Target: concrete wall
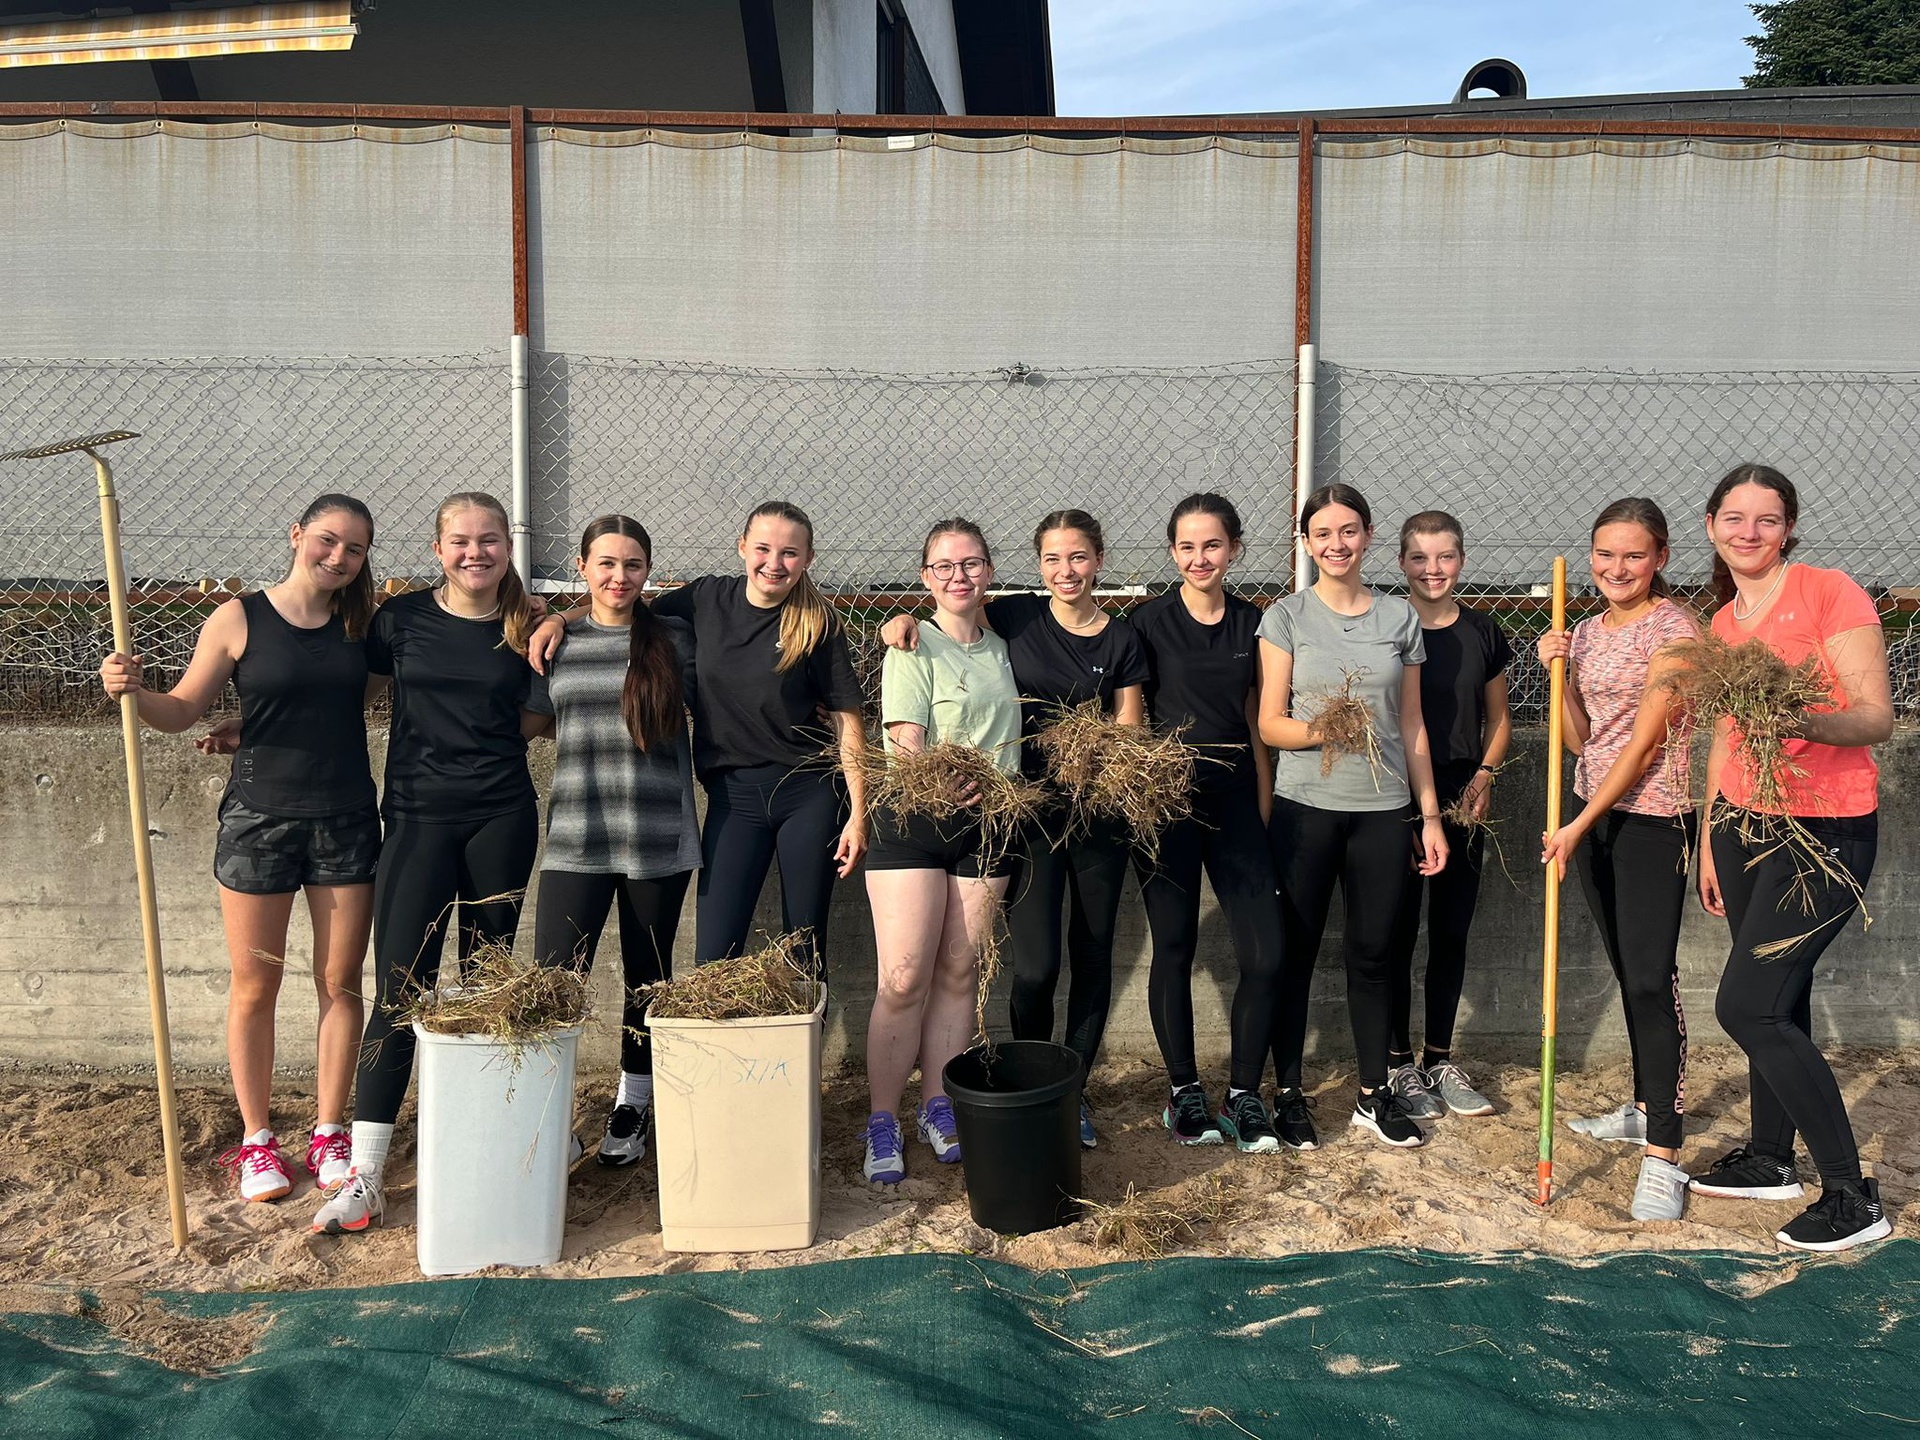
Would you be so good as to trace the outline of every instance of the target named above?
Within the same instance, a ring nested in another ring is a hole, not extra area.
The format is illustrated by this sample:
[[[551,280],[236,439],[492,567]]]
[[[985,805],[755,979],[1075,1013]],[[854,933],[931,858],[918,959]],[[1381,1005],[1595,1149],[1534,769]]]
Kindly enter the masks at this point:
[[[0,1054],[37,1063],[140,1064],[151,1054],[117,729],[39,728],[0,731]],[[1856,921],[1823,959],[1813,1008],[1819,1035],[1860,1044],[1920,1044],[1920,901],[1910,880],[1920,869],[1920,735],[1907,731],[1882,749],[1882,848],[1868,897],[1875,924],[1865,935]],[[210,869],[215,811],[227,767],[197,755],[181,737],[153,736],[148,747],[150,800],[176,1058],[181,1064],[221,1065],[227,964]],[[1533,1053],[1538,1032],[1540,882],[1531,842],[1542,811],[1541,776],[1516,769],[1501,781],[1496,806],[1516,887],[1495,870],[1485,884],[1458,1048],[1467,1060]],[[1610,973],[1575,885],[1569,886],[1563,927],[1560,1055],[1569,1068],[1622,1056],[1625,1041]],[[872,944],[862,885],[843,885],[829,932],[834,984],[827,1044],[835,1058],[859,1050],[872,986]],[[1107,1045],[1112,1055],[1156,1055],[1145,1007],[1146,935],[1138,899],[1130,887],[1122,909],[1118,996]],[[1723,1040],[1712,1018],[1712,998],[1726,944],[1725,926],[1690,906],[1681,952],[1684,996],[1695,1043]],[[1232,967],[1222,927],[1209,906],[1195,988],[1202,1056],[1222,1056]],[[1330,942],[1317,988],[1310,1055],[1336,1059],[1351,1054],[1337,961]],[[281,1059],[297,1069],[312,1066],[312,992],[293,978],[281,997]],[[612,1064],[618,967],[602,967],[603,1017],[589,1039],[587,1063]],[[302,921],[289,945],[293,977],[302,974],[309,950]],[[690,963],[692,900],[681,931],[677,963]],[[1544,738],[1523,734],[1515,748],[1540,756]],[[777,914],[763,903],[763,924],[777,928]],[[552,750],[536,746],[543,771]]]

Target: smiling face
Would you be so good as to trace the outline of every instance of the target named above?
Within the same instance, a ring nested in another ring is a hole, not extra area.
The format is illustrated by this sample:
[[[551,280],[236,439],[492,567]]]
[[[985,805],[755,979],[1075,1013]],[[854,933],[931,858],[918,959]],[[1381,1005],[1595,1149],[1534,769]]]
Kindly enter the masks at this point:
[[[1597,587],[1612,606],[1630,610],[1645,602],[1651,592],[1655,575],[1667,561],[1667,551],[1644,525],[1629,521],[1619,521],[1600,526],[1593,535],[1590,559],[1593,578]]]
[[[1221,588],[1226,570],[1239,558],[1242,546],[1229,538],[1225,526],[1217,515],[1201,512],[1183,516],[1176,522],[1175,537],[1169,550],[1173,563],[1187,585],[1204,594],[1213,594]]]
[[[324,511],[304,526],[297,523],[290,528],[289,536],[294,555],[293,568],[305,576],[320,591],[329,593],[342,590],[356,579],[364,567],[371,542],[371,531],[364,519],[348,510]]]
[[[971,616],[978,612],[994,577],[993,567],[981,542],[973,536],[960,532],[947,532],[934,537],[927,547],[926,561],[922,568],[922,578],[934,603],[941,611],[958,616]]]
[[[753,517],[737,546],[745,565],[749,588],[757,602],[768,607],[776,606],[785,600],[812,562],[813,552],[807,526],[774,516]]]
[[[1446,600],[1452,595],[1464,566],[1464,551],[1461,539],[1450,531],[1409,535],[1398,561],[1413,594],[1420,599],[1436,603]]]
[[[495,513],[482,506],[468,506],[446,514],[432,549],[442,565],[449,586],[481,601],[494,597],[511,561],[511,543],[506,527]]]
[[[598,537],[592,543],[586,556],[575,561],[585,581],[596,610],[613,615],[628,615],[638,601],[650,572],[650,561],[639,541],[629,536],[611,534]]]
[[[1792,531],[1783,497],[1772,488],[1755,482],[1737,485],[1723,497],[1719,509],[1706,518],[1707,533],[1718,554],[1735,576],[1764,577],[1778,562]]]
[[[1330,503],[1315,511],[1308,520],[1305,539],[1308,553],[1324,577],[1342,579],[1358,574],[1372,537],[1372,529],[1357,511],[1345,505]]]
[[[1056,529],[1045,532],[1041,537],[1038,548],[1039,567],[1043,583],[1053,596],[1067,605],[1092,596],[1094,583],[1103,565],[1103,556],[1089,536],[1077,529]]]

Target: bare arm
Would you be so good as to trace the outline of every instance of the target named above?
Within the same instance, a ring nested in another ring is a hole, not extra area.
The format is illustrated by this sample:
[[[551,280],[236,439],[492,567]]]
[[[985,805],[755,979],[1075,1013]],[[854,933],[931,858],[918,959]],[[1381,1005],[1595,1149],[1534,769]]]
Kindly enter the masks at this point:
[[[1590,720],[1579,692],[1576,668],[1570,658],[1571,631],[1550,631],[1538,637],[1536,648],[1541,664],[1550,670],[1553,658],[1564,659],[1566,667],[1563,694],[1563,712],[1565,723],[1563,742],[1571,753],[1580,755],[1590,734]]]
[[[1479,769],[1467,785],[1466,796],[1474,817],[1484,819],[1488,810],[1495,771],[1504,763],[1510,747],[1512,727],[1508,679],[1503,673],[1488,680],[1483,688],[1482,758]]]
[[[1142,726],[1146,724],[1146,711],[1143,685],[1132,685],[1119,688],[1115,695],[1115,721],[1121,725]]]
[[[1433,776],[1429,743],[1424,723],[1420,689],[1421,665],[1403,666],[1401,686],[1400,726],[1408,773],[1408,782],[1418,808],[1422,826],[1419,870],[1422,875],[1436,874],[1445,868],[1448,848],[1440,816],[1437,792]]]
[[[907,754],[919,754],[925,749],[926,728],[922,725],[914,722],[893,722],[886,725],[887,734],[896,751]]]
[[[1265,744],[1276,749],[1295,751],[1316,748],[1321,741],[1308,723],[1291,716],[1293,655],[1263,638],[1259,642],[1260,668],[1261,678],[1258,717],[1258,737]]]
[[[550,662],[564,635],[567,624],[575,619],[590,613],[590,606],[583,604],[563,612],[549,612],[528,636],[527,658],[537,674],[548,675]]]
[[[1714,808],[1720,795],[1720,780],[1730,751],[1730,722],[1724,717],[1716,721],[1705,767],[1706,825],[1711,826]],[[1724,899],[1720,892],[1709,834],[1703,834],[1699,845],[1700,859],[1699,890],[1703,906],[1710,914],[1725,916]]]
[[[1669,654],[1661,652],[1653,658],[1628,742],[1578,816],[1543,838],[1543,862],[1557,863],[1561,878],[1565,877],[1567,862],[1582,838],[1643,778],[1661,756],[1669,731],[1673,699],[1669,684],[1683,666]]]
[[[1246,697],[1245,710],[1251,752],[1255,775],[1256,793],[1263,823],[1270,818],[1274,779],[1273,755],[1260,735],[1260,689],[1257,685]]]
[[[867,850],[867,835],[864,758],[866,749],[864,728],[860,712],[852,710],[837,710],[832,713],[841,763],[849,798],[849,818],[836,842],[834,852],[839,876],[844,879],[857,866]]]
[[[1825,646],[1847,708],[1809,713],[1800,728],[1801,737],[1814,742],[1841,747],[1861,747],[1882,743],[1891,736],[1894,716],[1884,635],[1879,625],[1860,626],[1832,637]]]
[[[129,657],[113,652],[104,661],[99,674],[109,695],[134,694],[141,719],[152,728],[167,733],[182,733],[202,718],[232,676],[236,664],[246,645],[246,617],[239,598],[224,601],[202,627],[187,671],[168,693],[147,691],[142,684],[144,657]]]

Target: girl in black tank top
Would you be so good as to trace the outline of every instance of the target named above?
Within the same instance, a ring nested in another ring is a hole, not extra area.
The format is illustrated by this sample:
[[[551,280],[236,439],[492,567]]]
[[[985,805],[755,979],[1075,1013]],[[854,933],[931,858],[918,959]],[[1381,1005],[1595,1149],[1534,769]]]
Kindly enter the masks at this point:
[[[361,974],[368,935],[379,830],[363,717],[368,671],[363,641],[376,603],[367,558],[374,524],[363,502],[332,493],[318,498],[288,531],[293,563],[285,579],[263,592],[224,603],[203,625],[188,671],[164,695],[141,687],[141,658],[110,654],[100,671],[109,694],[135,693],[144,722],[174,734],[196,725],[232,679],[242,704],[239,741],[221,811],[215,866],[232,967],[228,1017],[229,1059],[243,1126],[243,1140],[221,1159],[236,1172],[243,1199],[275,1200],[291,1191],[292,1173],[268,1122],[275,1010],[294,896],[306,889],[315,940],[313,970],[319,1002],[318,1121],[307,1154],[308,1168],[326,1185],[347,1179],[349,1148],[343,1120],[362,1021]],[[210,754],[226,748],[217,738],[203,737],[198,747]]]

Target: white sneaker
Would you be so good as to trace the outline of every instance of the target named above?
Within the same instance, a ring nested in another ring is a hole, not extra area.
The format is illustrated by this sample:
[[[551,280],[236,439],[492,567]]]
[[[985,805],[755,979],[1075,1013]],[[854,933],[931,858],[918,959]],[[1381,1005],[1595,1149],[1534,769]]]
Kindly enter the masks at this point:
[[[628,1104],[616,1105],[609,1117],[598,1150],[598,1163],[603,1166],[627,1166],[645,1157],[652,1120],[652,1107],[649,1103],[639,1107]]]
[[[1647,1144],[1646,1115],[1634,1104],[1628,1103],[1616,1110],[1597,1116],[1569,1122],[1569,1128],[1596,1140],[1621,1142],[1640,1145]]]
[[[357,1169],[352,1171],[336,1192],[315,1214],[311,1226],[313,1232],[334,1235],[360,1232],[384,1215],[384,1195],[381,1177],[370,1174],[361,1174]]]
[[[218,1157],[218,1163],[236,1175],[241,1197],[248,1202],[269,1202],[284,1197],[292,1189],[292,1179],[276,1136],[270,1135],[263,1144],[243,1143],[228,1150]]]
[[[330,1193],[343,1184],[353,1169],[350,1132],[341,1131],[328,1135],[312,1133],[305,1161],[306,1166],[322,1190]]]
[[[1630,1210],[1632,1218],[1643,1221],[1672,1221],[1681,1219],[1690,1176],[1677,1165],[1654,1156],[1647,1156],[1642,1161]]]

